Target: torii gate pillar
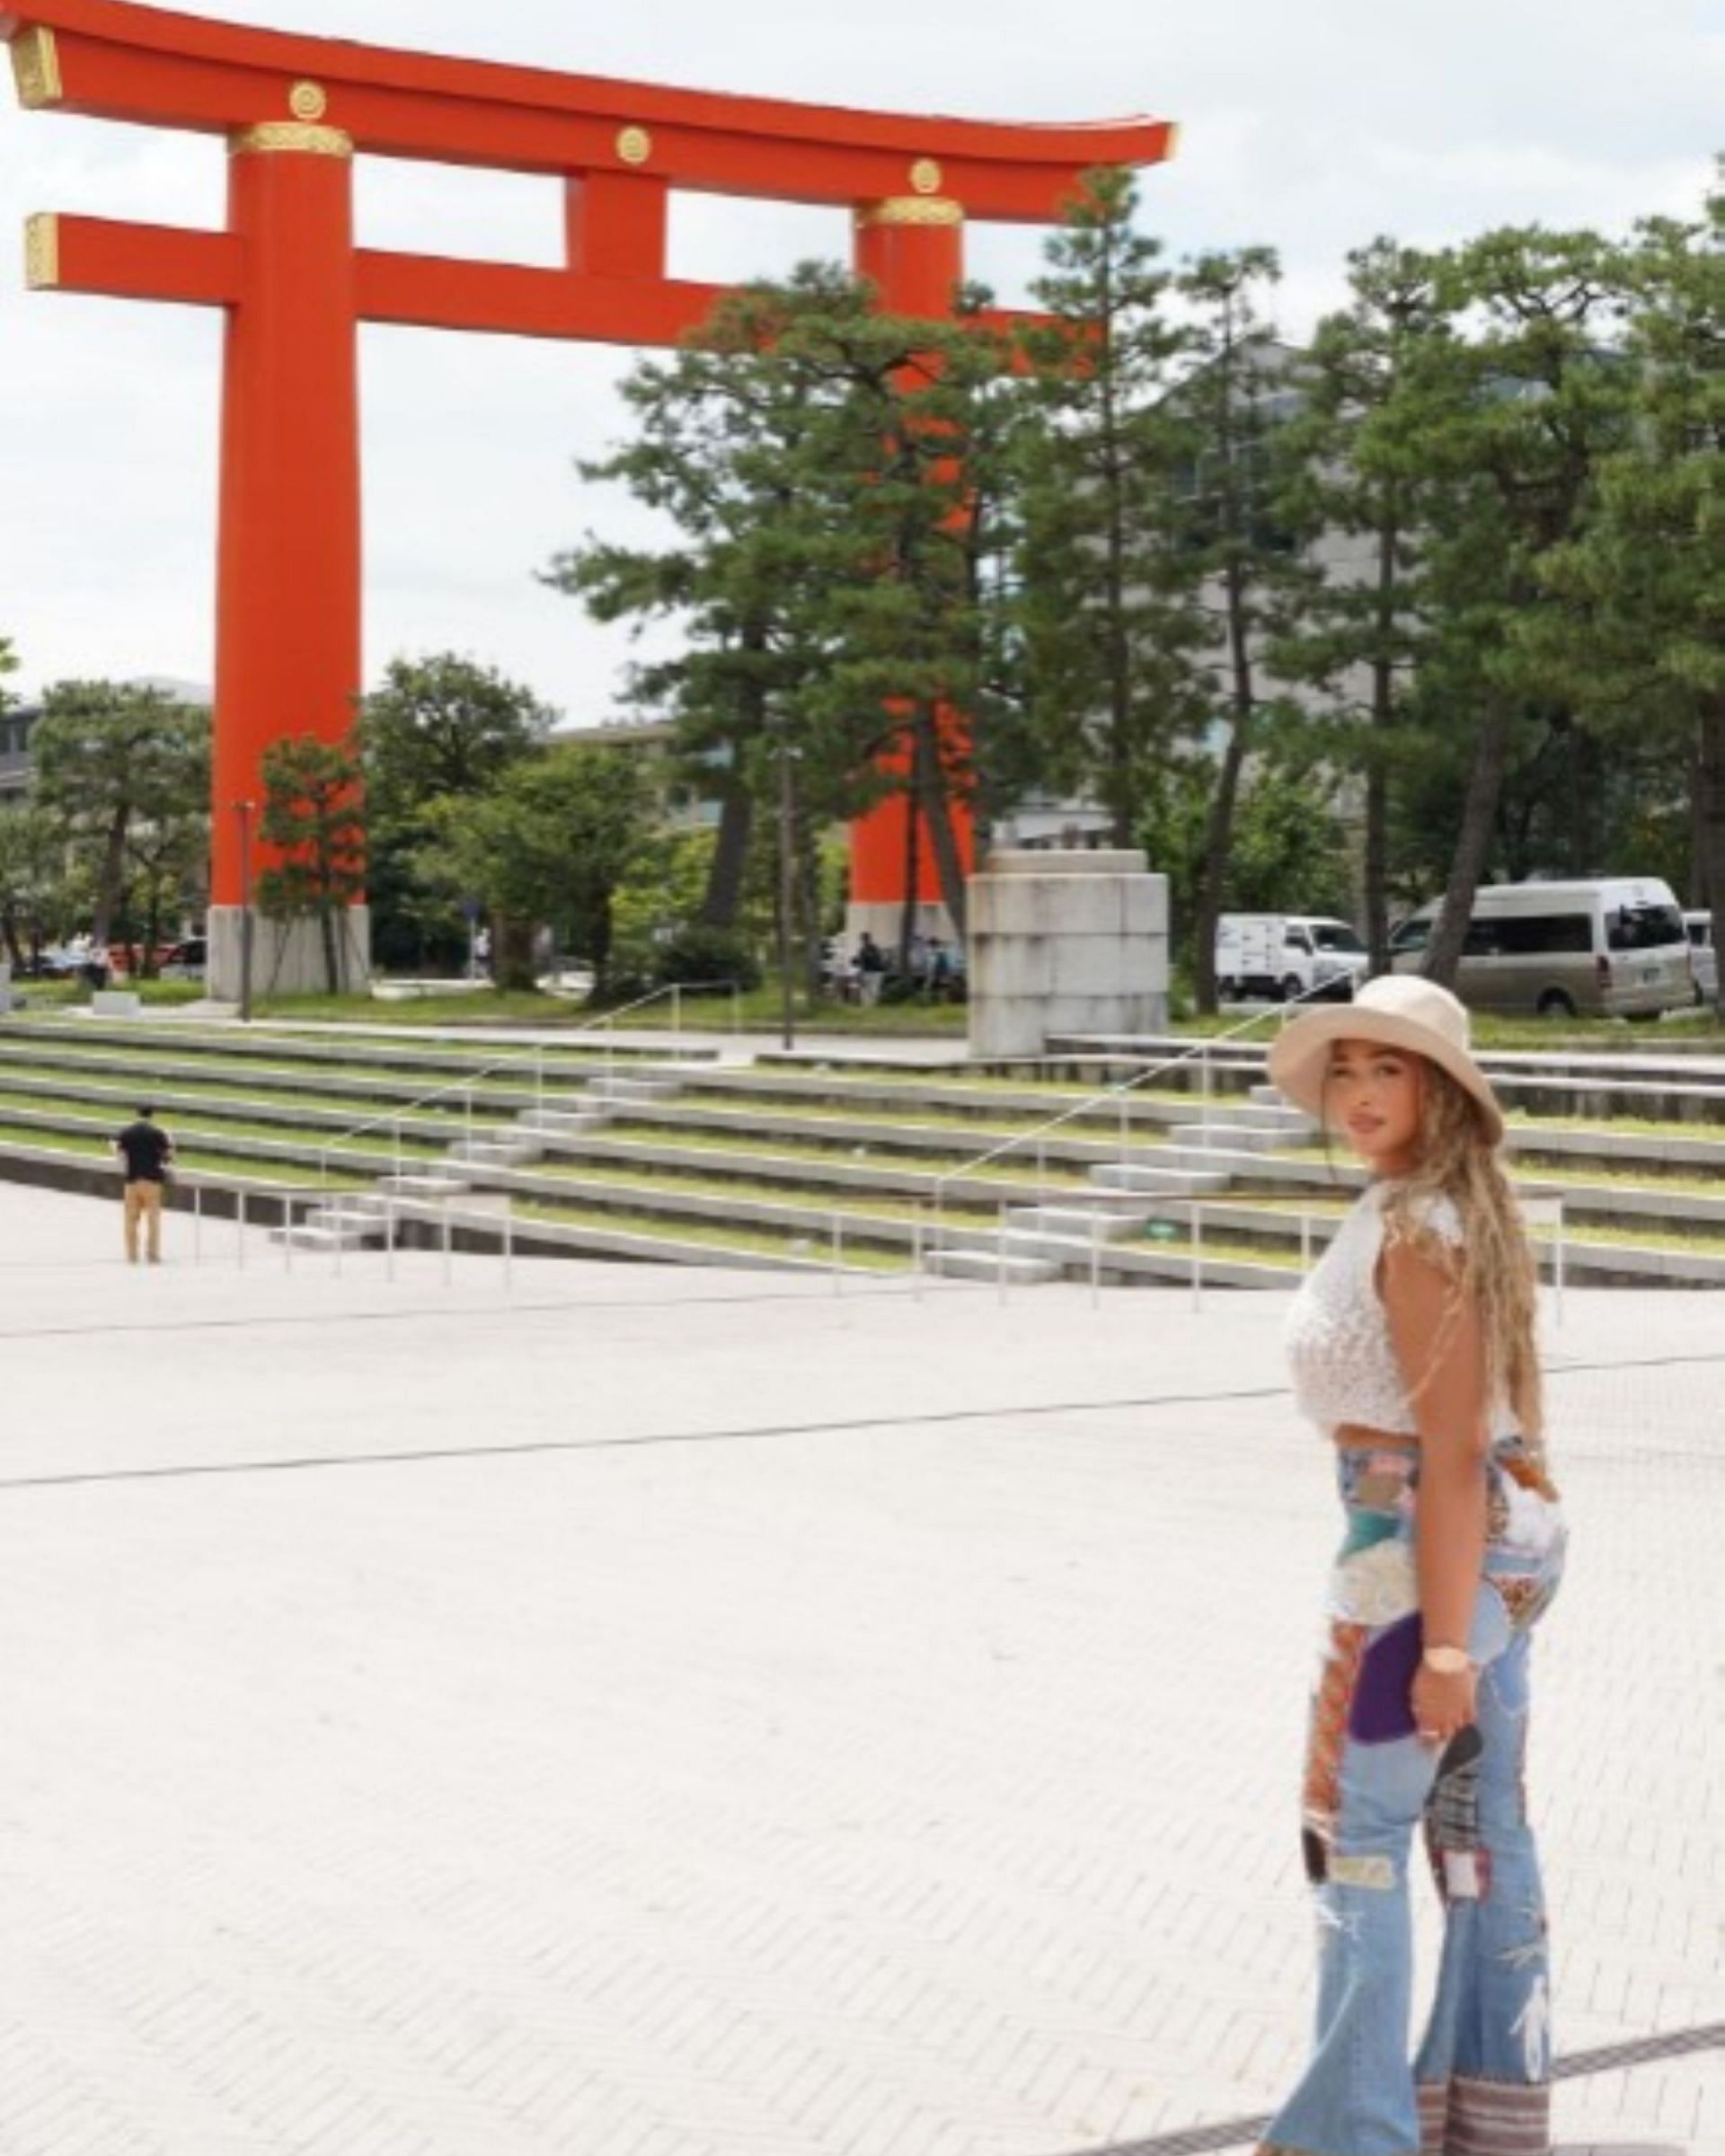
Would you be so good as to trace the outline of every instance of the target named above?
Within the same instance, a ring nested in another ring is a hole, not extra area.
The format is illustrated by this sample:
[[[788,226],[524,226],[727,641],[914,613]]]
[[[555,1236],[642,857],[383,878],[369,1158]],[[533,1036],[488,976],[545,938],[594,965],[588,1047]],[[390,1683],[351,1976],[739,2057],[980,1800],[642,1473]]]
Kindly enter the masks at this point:
[[[273,741],[309,731],[325,733],[352,710],[362,687],[360,478],[351,142],[335,128],[289,123],[255,125],[230,141],[228,229],[243,243],[244,296],[226,314],[216,662],[217,728],[213,743],[210,977],[217,993],[238,984],[249,862],[241,856],[253,832],[262,755]],[[323,958],[314,924],[302,922],[260,941],[259,985],[286,994],[324,986]],[[358,906],[348,909],[345,977],[363,982],[369,964],[368,913]]]
[[[667,209],[674,189],[847,207],[857,216],[857,263],[895,312],[947,314],[961,274],[965,216],[1022,224],[1055,221],[1092,166],[1152,164],[1172,154],[1172,124],[1146,118],[1066,127],[854,111],[395,51],[216,22],[119,0],[0,0],[0,22],[22,106],[225,137],[231,156],[226,230],[172,228],[49,213],[29,220],[26,271],[31,287],[221,307],[226,313],[213,792],[211,983],[219,994],[236,990],[248,848],[265,748],[286,736],[344,737],[361,686],[358,326],[367,322],[641,346],[674,344],[709,318],[722,288],[667,276]],[[533,173],[563,187],[567,260],[554,269],[356,248],[350,176],[354,153]],[[865,906],[902,904],[908,827],[907,805],[891,799],[853,830],[854,890]],[[261,985],[317,985],[320,973],[312,937],[264,945]],[[922,844],[916,897],[937,897],[933,848]],[[348,950],[361,973],[367,938],[364,908],[355,908]]]
[[[845,923],[846,941],[853,949],[864,930],[889,950],[898,943],[907,897],[915,901],[916,932],[951,940],[955,929],[944,905],[935,852],[925,817],[905,791],[894,791],[851,825],[851,896]],[[937,194],[891,198],[859,209],[855,225],[854,267],[875,287],[883,306],[891,313],[925,319],[949,317],[964,276],[962,205]],[[954,800],[950,810],[964,875],[974,872],[974,821],[968,803]],[[901,749],[881,757],[882,769],[900,773],[908,767],[908,753]],[[913,813],[918,821],[914,873],[907,875]],[[955,728],[962,723],[956,714],[947,714],[943,723]]]

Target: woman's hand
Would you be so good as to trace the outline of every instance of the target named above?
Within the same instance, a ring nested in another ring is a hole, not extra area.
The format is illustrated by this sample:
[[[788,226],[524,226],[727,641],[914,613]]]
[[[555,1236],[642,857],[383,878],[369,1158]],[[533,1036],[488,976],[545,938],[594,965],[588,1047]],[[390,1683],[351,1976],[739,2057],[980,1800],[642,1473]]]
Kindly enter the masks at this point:
[[[1422,1741],[1439,1745],[1446,1745],[1459,1730],[1475,1721],[1477,1672],[1472,1667],[1455,1674],[1441,1674],[1421,1664],[1414,1677],[1410,1698],[1417,1733]]]

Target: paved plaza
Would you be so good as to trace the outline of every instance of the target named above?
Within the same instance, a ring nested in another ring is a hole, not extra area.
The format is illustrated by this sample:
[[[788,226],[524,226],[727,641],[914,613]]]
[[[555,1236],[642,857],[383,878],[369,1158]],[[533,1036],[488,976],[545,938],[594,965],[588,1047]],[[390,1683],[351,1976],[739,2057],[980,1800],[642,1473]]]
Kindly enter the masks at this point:
[[[1284,1295],[1140,1292],[907,1286],[644,1266],[493,1259],[306,1260],[209,1227],[198,1265],[180,1219],[159,1271],[121,1264],[118,1206],[0,1186],[4,1394],[0,1496],[0,2156],[1171,2156],[1243,2147],[1301,2061],[1310,2009],[1311,1916],[1296,1848],[1298,1752],[1334,1507],[1322,1445],[1295,1421],[1277,1351]],[[1576,1530],[1574,1568],[1542,1645],[1532,1776],[1552,1896],[1563,2156],[1725,2153],[1725,1299],[1589,1291],[1550,1333],[1553,1449]]]

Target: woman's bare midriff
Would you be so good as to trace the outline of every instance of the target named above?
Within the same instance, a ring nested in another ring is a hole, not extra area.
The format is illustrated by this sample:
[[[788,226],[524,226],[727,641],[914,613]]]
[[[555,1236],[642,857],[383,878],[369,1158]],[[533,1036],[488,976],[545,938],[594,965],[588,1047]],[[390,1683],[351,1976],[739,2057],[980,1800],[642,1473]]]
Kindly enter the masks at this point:
[[[1369,1450],[1397,1449],[1418,1452],[1420,1440],[1412,1434],[1405,1432],[1393,1433],[1361,1425],[1343,1424],[1337,1427],[1333,1434],[1333,1441],[1339,1446]]]

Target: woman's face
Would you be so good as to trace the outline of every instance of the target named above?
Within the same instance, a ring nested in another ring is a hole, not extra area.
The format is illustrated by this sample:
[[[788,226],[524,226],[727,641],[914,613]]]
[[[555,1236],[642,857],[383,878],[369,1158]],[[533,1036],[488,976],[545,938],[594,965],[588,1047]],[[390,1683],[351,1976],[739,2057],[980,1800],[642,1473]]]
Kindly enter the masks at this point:
[[[1324,1096],[1325,1118],[1343,1134],[1360,1159],[1377,1173],[1393,1175],[1409,1171],[1418,1157],[1421,1107],[1421,1059],[1414,1053],[1368,1041],[1342,1039],[1332,1046]]]

